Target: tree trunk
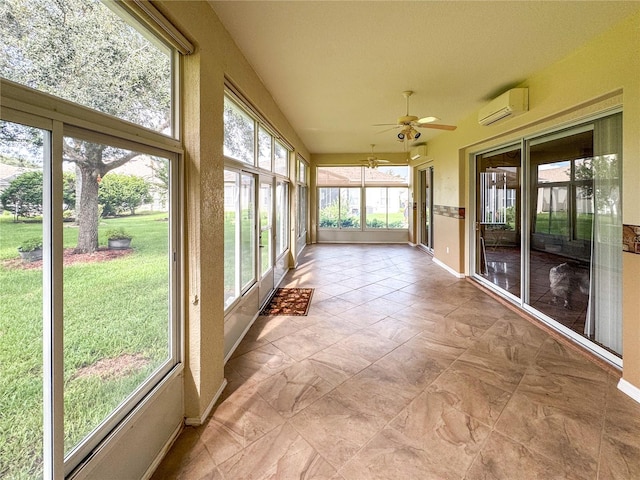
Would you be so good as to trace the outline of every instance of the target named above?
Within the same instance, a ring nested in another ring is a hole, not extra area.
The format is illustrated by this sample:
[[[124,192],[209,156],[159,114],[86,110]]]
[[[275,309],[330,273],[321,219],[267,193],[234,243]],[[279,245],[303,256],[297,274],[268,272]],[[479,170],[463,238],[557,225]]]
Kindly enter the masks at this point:
[[[75,223],[78,226],[81,209],[80,200],[82,197],[82,173],[79,165],[76,162],[75,166],[76,190],[75,194],[76,196],[75,214],[76,218]]]
[[[81,174],[82,192],[80,199],[76,201],[80,206],[77,217],[78,227],[79,225],[78,242],[74,252],[78,253],[92,253],[96,251],[98,247],[98,225],[99,221],[98,210],[98,189],[99,185],[97,181],[98,174],[92,170],[82,167],[80,169]]]

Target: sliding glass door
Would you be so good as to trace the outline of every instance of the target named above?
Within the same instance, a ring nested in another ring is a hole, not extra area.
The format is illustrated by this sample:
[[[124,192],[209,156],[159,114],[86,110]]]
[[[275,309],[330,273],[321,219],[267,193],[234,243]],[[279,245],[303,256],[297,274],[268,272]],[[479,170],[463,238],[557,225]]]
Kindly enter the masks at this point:
[[[615,363],[622,357],[621,275],[622,227],[621,208],[622,114],[615,114],[557,132],[522,140],[521,144],[485,152],[475,156],[476,196],[475,275],[513,301],[567,335],[575,338]]]
[[[420,222],[420,244],[429,251],[433,252],[433,167],[429,167],[420,171],[420,191],[421,199]]]

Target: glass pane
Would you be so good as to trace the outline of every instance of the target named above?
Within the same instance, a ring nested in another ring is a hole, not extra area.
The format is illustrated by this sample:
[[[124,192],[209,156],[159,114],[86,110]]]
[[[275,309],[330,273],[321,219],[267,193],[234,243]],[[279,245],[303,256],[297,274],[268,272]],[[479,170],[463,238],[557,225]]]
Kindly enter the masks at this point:
[[[319,228],[333,228],[331,229],[339,228],[340,191],[340,188],[318,188],[319,198]]]
[[[256,204],[255,201],[255,181],[253,176],[248,174],[241,174],[240,202],[240,212],[241,216],[240,235],[241,251],[240,249],[241,261],[241,286],[243,290],[248,286],[254,283],[256,278],[255,215]]]
[[[231,304],[239,295],[239,273],[238,269],[240,256],[238,238],[240,227],[237,220],[239,216],[240,206],[239,191],[239,174],[235,172],[225,170],[224,173],[224,245],[224,296],[225,308]]]
[[[408,197],[408,188],[388,188],[387,191],[388,229],[407,229],[408,227],[409,206]]]
[[[574,161],[574,175],[576,183],[576,192],[575,196],[576,210],[576,220],[574,236],[579,240],[591,241],[592,237],[592,232],[594,209],[593,158],[586,158],[580,159]]]
[[[306,184],[307,180],[307,167],[305,163],[301,160],[298,160],[298,167],[299,165],[298,174],[298,182],[302,184]]]
[[[272,137],[267,131],[260,127],[258,131],[258,166],[266,170],[271,171],[272,167],[272,144],[273,142]]]
[[[520,297],[521,273],[521,250],[520,221],[521,215],[520,188],[521,148],[509,147],[477,156],[476,192],[476,216],[479,227],[476,232],[476,271],[493,284],[517,297]]]
[[[43,356],[43,291],[42,250],[37,248],[43,241],[42,207],[43,197],[43,164],[45,151],[43,145],[50,140],[47,132],[7,122],[0,122],[0,282],[0,474],[4,478],[42,478],[43,446]]]
[[[361,188],[340,188],[340,228],[347,229],[356,228],[360,228]]]
[[[562,236],[567,237],[569,232],[569,224],[567,194],[567,187],[538,187],[537,204],[535,215],[535,232],[550,235]]]
[[[366,210],[365,215],[367,228],[376,228],[387,229],[387,188],[366,188]]]
[[[374,169],[368,168],[365,169],[365,184],[368,185],[375,184],[394,185],[408,185],[409,181],[409,166],[380,166]]]
[[[533,220],[529,256],[530,271],[529,278],[529,302],[534,308],[579,333],[583,335],[588,302],[591,248],[591,236],[593,213],[591,158],[593,151],[593,131],[589,130],[561,137],[557,135],[547,140],[536,140],[530,149],[531,169],[536,174],[530,190],[532,215]]]
[[[287,223],[289,207],[288,206],[288,184],[284,182],[277,182],[276,193],[276,256],[278,256],[284,252],[288,247],[289,236],[288,233],[288,221]]]
[[[260,231],[261,267],[260,275],[264,275],[271,267],[272,263],[272,183],[260,183]]]
[[[236,159],[252,165],[254,164],[255,140],[254,136],[255,126],[254,120],[243,110],[225,95],[224,104],[224,155],[228,157]]]
[[[298,238],[299,237],[305,234],[307,229],[307,187],[299,186],[298,189],[298,206],[297,227]]]
[[[361,186],[362,182],[362,173],[363,167],[318,167],[317,172],[317,186],[347,186],[351,185],[356,186]]]
[[[276,141],[274,149],[274,169],[275,173],[282,175],[288,175],[288,164],[289,152],[283,145]]]
[[[571,181],[571,163],[568,161],[558,162],[546,163],[538,166],[537,171],[537,175],[538,183],[559,183]]]
[[[160,132],[171,134],[172,63],[170,50],[158,41],[151,41],[148,33],[142,34],[98,0],[5,0],[2,5],[5,10],[0,27],[1,46],[0,65],[0,76],[39,90]]]
[[[66,137],[64,141],[65,170],[70,177],[69,184],[75,185],[75,205],[68,220],[76,220],[64,228],[65,254],[63,272],[64,306],[64,349],[65,453],[69,453],[116,411],[158,368],[171,358],[171,315],[170,311],[171,269],[169,191],[170,165],[168,160],[92,142]]]

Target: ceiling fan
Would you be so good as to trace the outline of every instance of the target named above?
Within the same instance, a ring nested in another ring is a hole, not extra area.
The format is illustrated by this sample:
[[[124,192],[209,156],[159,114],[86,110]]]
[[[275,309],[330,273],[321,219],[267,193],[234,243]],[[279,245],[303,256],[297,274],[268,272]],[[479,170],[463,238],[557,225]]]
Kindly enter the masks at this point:
[[[445,130],[451,131],[456,129],[456,126],[451,125],[437,124],[431,123],[439,119],[436,117],[430,116],[421,118],[413,115],[409,115],[409,97],[415,92],[411,91],[405,91],[401,94],[406,98],[406,115],[398,118],[396,124],[378,124],[373,126],[384,126],[393,125],[391,129],[384,130],[380,133],[400,128],[401,130],[397,135],[398,141],[402,142],[406,141],[417,140],[422,134],[415,128],[427,128]]]
[[[362,160],[361,163],[362,163],[368,168],[374,169],[378,167],[380,165],[378,164],[386,163],[390,163],[390,161],[388,160],[380,159],[375,156],[373,152],[375,145],[376,144],[371,144],[371,155],[368,156],[366,160]]]

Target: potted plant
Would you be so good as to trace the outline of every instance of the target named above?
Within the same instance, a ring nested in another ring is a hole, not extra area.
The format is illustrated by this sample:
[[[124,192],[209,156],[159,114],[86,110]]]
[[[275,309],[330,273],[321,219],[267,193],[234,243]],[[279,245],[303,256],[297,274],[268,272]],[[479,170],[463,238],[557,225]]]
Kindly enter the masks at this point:
[[[121,227],[107,230],[106,234],[108,242],[108,248],[115,250],[130,249],[130,243],[133,237]]]
[[[42,238],[31,238],[22,242],[18,247],[18,251],[21,257],[24,262],[32,262],[42,260]]]

